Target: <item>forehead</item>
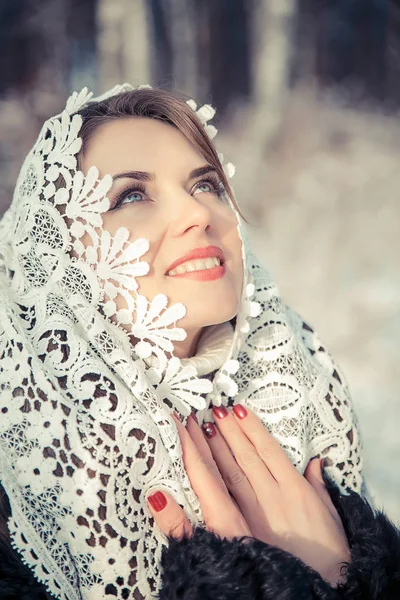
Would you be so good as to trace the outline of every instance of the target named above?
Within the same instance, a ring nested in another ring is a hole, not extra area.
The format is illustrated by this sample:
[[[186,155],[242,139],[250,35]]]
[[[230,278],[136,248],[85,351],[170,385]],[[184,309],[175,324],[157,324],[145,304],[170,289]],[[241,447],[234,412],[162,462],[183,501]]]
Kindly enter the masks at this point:
[[[155,119],[140,117],[127,117],[109,121],[99,126],[92,136],[88,143],[81,161],[83,171],[85,172],[92,166],[96,166],[99,170],[101,175],[109,174],[114,175],[119,172],[132,169],[160,173],[164,171],[171,172],[172,169],[183,172],[197,167],[205,162],[201,154],[194,146],[176,127]]]

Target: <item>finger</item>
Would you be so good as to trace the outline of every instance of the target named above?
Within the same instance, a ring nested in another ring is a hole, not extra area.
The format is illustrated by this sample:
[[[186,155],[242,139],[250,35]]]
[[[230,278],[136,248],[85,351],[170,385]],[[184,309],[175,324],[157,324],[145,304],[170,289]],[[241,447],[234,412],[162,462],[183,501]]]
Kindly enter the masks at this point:
[[[215,461],[209,445],[206,440],[201,427],[199,426],[193,412],[187,420],[186,428],[196,447],[203,459],[206,466],[220,484],[225,493],[228,494],[227,488],[224,482],[218,466]]]
[[[212,455],[220,473],[229,491],[237,501],[241,494],[247,497],[251,497],[254,493],[248,480],[244,473],[236,461],[224,438],[218,431],[214,424],[208,422],[203,424],[203,429]]]
[[[180,539],[184,536],[190,536],[192,533],[192,527],[186,515],[183,510],[170,495],[161,491],[157,491],[147,497],[149,508],[157,524],[163,533],[168,536]]]
[[[315,458],[309,462],[305,471],[304,476],[307,481],[312,486],[331,514],[336,520],[340,520],[340,518],[333,503],[327,490],[322,476],[321,459]]]
[[[215,422],[232,452],[237,463],[246,476],[256,495],[260,497],[264,494],[268,494],[276,484],[268,468],[259,455],[256,448],[246,436],[231,412],[227,410],[223,405],[219,407],[213,407],[213,411],[216,418]]]
[[[290,460],[283,449],[278,442],[269,432],[256,415],[249,409],[237,403],[233,408],[234,419],[241,430],[252,444],[256,450],[260,458],[267,467],[275,480],[281,484],[286,482],[301,481],[301,476]]]
[[[206,478],[202,487],[200,484],[200,489],[207,484],[211,485],[211,490],[217,483],[225,493],[228,494],[226,487],[223,483],[217,466],[209,450],[204,452],[204,446],[202,445],[202,453],[199,449],[197,445],[190,435],[189,430],[194,434],[196,441],[199,441],[194,420],[191,418],[188,419],[186,428],[177,417],[173,415],[178,431],[181,443],[184,464],[193,488],[200,499],[200,497],[195,488],[200,479],[199,473],[202,473]],[[202,438],[201,442],[207,445],[201,431],[198,425],[199,433]]]
[[[213,529],[220,535],[228,537],[236,535],[248,535],[249,530],[238,510],[234,505],[225,487],[222,488],[220,481],[210,469],[208,464],[198,450],[194,442],[188,432],[179,419],[175,419],[180,437],[184,464],[192,487],[199,499],[206,524],[208,529]]]
[[[255,513],[254,508],[257,502],[255,493],[242,469],[240,468],[226,442],[213,423],[207,422],[203,424],[203,430],[213,457],[221,474],[223,480],[227,488],[235,500],[251,529],[252,527],[252,520]]]

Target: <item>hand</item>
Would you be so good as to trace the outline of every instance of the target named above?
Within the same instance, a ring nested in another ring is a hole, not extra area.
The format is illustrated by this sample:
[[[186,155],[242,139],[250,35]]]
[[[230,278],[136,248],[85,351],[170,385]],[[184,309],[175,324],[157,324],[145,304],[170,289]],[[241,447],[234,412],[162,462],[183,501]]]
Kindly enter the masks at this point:
[[[206,527],[221,536],[230,538],[249,535],[287,551],[297,556],[321,574],[323,578],[333,585],[339,582],[341,563],[349,561],[350,555],[342,524],[323,482],[319,460],[312,460],[309,464],[304,477],[300,475],[278,443],[269,433],[254,414],[240,405],[235,405],[233,413],[222,407],[214,408],[217,428],[210,422],[202,426],[207,438],[193,419],[188,419],[186,430],[181,423],[177,423],[182,445],[184,463],[193,488],[199,499],[203,511]],[[191,526],[184,512],[168,495],[158,492],[149,499],[152,512],[159,526],[166,535],[180,536],[191,531]],[[163,499],[158,505],[159,511],[153,501]]]

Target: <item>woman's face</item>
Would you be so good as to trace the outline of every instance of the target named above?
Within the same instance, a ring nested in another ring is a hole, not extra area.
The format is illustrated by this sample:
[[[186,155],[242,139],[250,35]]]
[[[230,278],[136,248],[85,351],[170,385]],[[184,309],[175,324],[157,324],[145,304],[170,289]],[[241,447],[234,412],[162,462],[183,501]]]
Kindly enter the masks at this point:
[[[114,182],[108,196],[111,203],[110,210],[103,215],[103,228],[114,234],[119,227],[129,228],[131,241],[145,237],[150,243],[149,251],[142,259],[149,263],[150,269],[147,275],[138,278],[139,292],[151,300],[159,293],[166,294],[170,304],[181,302],[186,306],[186,316],[177,324],[186,330],[188,337],[181,348],[175,347],[176,353],[180,356],[193,354],[198,336],[202,327],[227,321],[236,315],[239,307],[243,276],[242,271],[241,242],[238,235],[236,217],[221,195],[218,175],[189,141],[175,127],[154,119],[129,116],[108,122],[98,128],[89,143],[81,162],[84,173],[92,166],[98,167],[101,176],[112,174]]]

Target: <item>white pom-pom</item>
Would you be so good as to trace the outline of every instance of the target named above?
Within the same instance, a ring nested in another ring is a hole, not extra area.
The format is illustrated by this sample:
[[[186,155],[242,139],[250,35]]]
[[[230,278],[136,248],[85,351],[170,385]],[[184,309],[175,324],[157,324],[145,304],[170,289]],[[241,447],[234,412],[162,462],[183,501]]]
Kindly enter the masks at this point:
[[[108,300],[103,306],[103,310],[106,316],[109,317],[115,315],[117,307],[115,302],[111,300]]]
[[[71,224],[70,229],[70,231],[72,235],[76,238],[80,238],[84,235],[85,231],[85,229],[83,225],[80,221],[75,221]]]
[[[255,301],[251,301],[250,303],[249,301],[249,316],[253,318],[254,318],[260,315],[261,313],[261,307],[260,303]]]
[[[117,320],[119,324],[130,324],[132,321],[132,312],[127,309],[119,309],[117,313]]]
[[[45,174],[47,180],[53,182],[59,177],[60,171],[58,166],[53,164],[47,169],[47,170]]]
[[[240,323],[239,330],[241,333],[246,334],[250,331],[250,326],[247,320],[243,319],[244,320]]]
[[[224,369],[229,373],[232,374],[232,375],[237,373],[240,367],[238,360],[233,359],[229,359],[224,365]]]
[[[68,192],[65,188],[61,188],[56,191],[55,196],[55,203],[58,204],[64,204],[68,202],[69,196]],[[49,192],[49,194],[52,190],[52,188]]]
[[[234,397],[238,392],[238,387],[235,381],[228,376],[221,373],[219,373],[216,378],[217,380],[214,384],[216,388],[227,396]]]
[[[253,283],[248,283],[246,286],[246,295],[249,299],[250,298],[254,295],[255,291],[255,287]]]
[[[197,106],[196,102],[192,99],[190,99],[186,101],[186,104],[194,111],[196,111],[197,107]]]
[[[227,163],[224,167],[224,171],[228,179],[232,178],[234,175],[236,170],[235,166],[231,163]]]
[[[92,246],[88,246],[87,248],[86,246],[86,253],[85,251],[86,257],[86,259],[89,264],[93,264],[97,262],[98,258],[96,249]]]
[[[143,359],[145,359],[151,356],[152,352],[152,348],[150,344],[150,343],[142,341],[138,342],[135,346],[135,351],[138,356]]]
[[[56,190],[55,185],[52,183],[48,183],[43,189],[43,194],[46,199],[48,199],[54,196],[55,196]],[[68,195],[67,193],[67,197],[68,199]]]
[[[207,104],[204,105],[198,109],[197,114],[200,120],[204,123],[205,123],[210,120],[215,116],[215,110],[211,105]]]
[[[81,241],[77,240],[75,240],[72,246],[72,247],[74,251],[78,256],[82,256],[83,255],[85,251],[85,247]]]
[[[212,125],[207,125],[206,127],[205,125],[205,130],[208,136],[212,139],[214,139],[218,132],[218,130]]]

